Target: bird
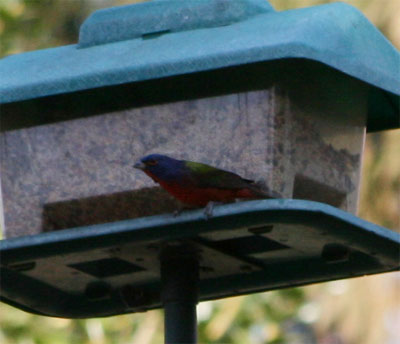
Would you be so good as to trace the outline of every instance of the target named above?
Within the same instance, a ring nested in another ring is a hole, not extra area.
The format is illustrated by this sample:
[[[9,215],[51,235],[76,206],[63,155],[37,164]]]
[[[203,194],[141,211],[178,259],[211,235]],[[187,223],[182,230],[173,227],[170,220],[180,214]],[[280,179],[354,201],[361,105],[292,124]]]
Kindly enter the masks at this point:
[[[243,178],[237,174],[202,163],[192,161],[180,160],[161,154],[151,154],[143,157],[134,164],[133,167],[141,170],[169,193],[181,202],[184,206],[195,207],[205,207],[204,215],[208,218],[212,216],[213,208],[216,203],[223,203],[232,202],[238,199],[272,198],[269,193],[262,190],[260,186],[252,180]],[[179,210],[176,214],[180,214]]]

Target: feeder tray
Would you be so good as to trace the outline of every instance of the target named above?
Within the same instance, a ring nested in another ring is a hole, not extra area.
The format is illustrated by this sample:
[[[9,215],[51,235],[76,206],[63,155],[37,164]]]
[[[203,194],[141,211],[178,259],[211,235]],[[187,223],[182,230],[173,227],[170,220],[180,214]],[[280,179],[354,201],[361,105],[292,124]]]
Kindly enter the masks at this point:
[[[215,207],[213,218],[207,220],[201,210],[186,212],[179,216],[164,215],[91,226],[5,240],[0,242],[1,262],[1,301],[29,312],[59,317],[76,318],[100,317],[133,312],[139,312],[162,307],[161,294],[160,260],[171,258],[170,253],[183,263],[195,259],[199,267],[198,300],[202,301],[338,279],[399,270],[400,239],[398,234],[330,206],[316,202],[297,200],[263,200],[238,203]]]

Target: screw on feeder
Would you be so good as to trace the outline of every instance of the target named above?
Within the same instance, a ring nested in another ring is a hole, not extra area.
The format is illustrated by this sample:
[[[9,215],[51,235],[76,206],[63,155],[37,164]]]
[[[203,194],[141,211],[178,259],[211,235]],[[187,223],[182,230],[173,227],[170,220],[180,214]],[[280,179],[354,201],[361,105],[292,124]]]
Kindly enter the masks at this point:
[[[199,267],[200,271],[200,272],[207,273],[213,272],[214,270],[214,268],[207,266],[201,266]]]
[[[271,232],[273,229],[273,225],[265,225],[267,226],[253,227],[248,229],[249,232],[252,233],[256,235],[260,235]]]
[[[29,271],[34,269],[36,265],[36,262],[23,262],[25,263],[14,264],[6,266],[10,269],[18,271]]]
[[[246,272],[251,272],[253,270],[251,266],[249,265],[242,265],[241,267],[240,265],[240,270]]]
[[[321,255],[322,259],[323,259],[328,263],[334,263],[343,262],[348,260],[350,256],[350,252],[349,248],[345,246],[340,244],[333,243],[331,244],[326,244],[323,248]]]
[[[119,289],[119,293],[122,300],[129,310],[130,309],[141,309],[142,306],[143,311],[147,309],[144,307],[151,299],[151,295],[141,288],[137,288],[130,285],[126,285]]]

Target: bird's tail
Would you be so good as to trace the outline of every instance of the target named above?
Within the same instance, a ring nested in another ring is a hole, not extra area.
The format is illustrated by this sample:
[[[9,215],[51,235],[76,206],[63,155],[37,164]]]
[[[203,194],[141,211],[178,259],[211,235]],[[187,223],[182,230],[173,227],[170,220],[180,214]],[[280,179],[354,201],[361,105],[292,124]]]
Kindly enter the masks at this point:
[[[275,198],[282,198],[282,195],[277,192],[272,190],[262,181],[256,181],[258,182],[253,182],[249,184],[249,188],[252,193],[254,194],[255,198],[270,198],[268,199]]]

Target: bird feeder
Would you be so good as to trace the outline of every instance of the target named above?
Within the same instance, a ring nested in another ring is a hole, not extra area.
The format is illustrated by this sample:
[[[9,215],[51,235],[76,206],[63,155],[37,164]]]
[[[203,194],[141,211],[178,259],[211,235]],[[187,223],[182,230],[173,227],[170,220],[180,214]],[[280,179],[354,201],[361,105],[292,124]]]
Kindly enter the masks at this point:
[[[341,3],[277,12],[264,0],[208,0],[176,1],[160,0],[96,11],[82,24],[78,44],[8,56],[0,61],[2,225],[6,239],[0,242],[2,257],[2,301],[38,314],[67,317],[96,317],[139,311],[165,306],[166,313],[167,342],[194,342],[195,307],[197,301],[398,269],[399,238],[392,232],[356,218],[362,156],[365,133],[400,127],[399,53],[360,12],[348,5]],[[188,211],[177,217],[171,216],[178,204],[146,176],[133,170],[132,162],[149,153],[159,153],[216,166],[261,183],[275,200],[252,201],[216,207],[214,216],[207,220],[200,211]]]

